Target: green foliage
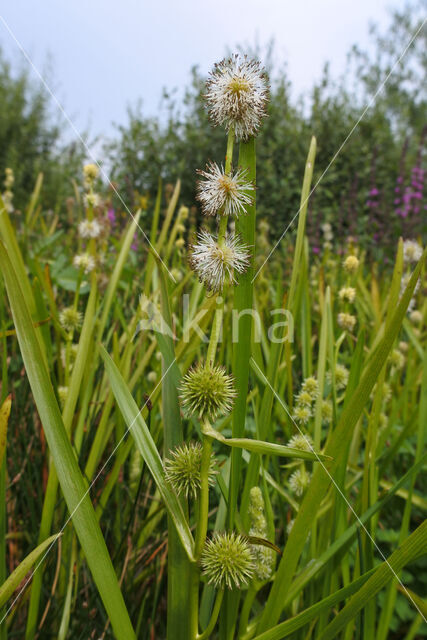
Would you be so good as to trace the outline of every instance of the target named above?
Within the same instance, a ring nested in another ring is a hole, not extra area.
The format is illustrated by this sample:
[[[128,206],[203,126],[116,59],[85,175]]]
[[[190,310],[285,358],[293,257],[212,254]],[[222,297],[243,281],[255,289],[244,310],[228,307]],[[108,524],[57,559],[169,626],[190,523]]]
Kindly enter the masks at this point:
[[[65,197],[72,194],[71,180],[79,171],[85,154],[79,143],[64,144],[62,133],[62,122],[52,114],[49,96],[43,87],[39,87],[30,77],[30,71],[13,69],[10,63],[6,61],[0,51],[0,181],[3,182],[4,171],[6,167],[12,168],[15,176],[14,193],[14,201],[16,209],[22,209],[27,205],[39,172],[44,173],[43,190],[43,205],[56,211],[63,206]]]

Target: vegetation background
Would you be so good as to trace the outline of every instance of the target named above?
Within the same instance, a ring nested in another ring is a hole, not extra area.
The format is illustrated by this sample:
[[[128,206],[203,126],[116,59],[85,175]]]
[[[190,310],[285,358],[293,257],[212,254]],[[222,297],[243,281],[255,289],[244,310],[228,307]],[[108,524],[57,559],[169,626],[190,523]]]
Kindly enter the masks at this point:
[[[413,169],[425,161],[426,122],[427,34],[423,28],[406,53],[402,62],[395,63],[422,22],[422,3],[392,12],[390,26],[382,33],[376,26],[371,27],[372,47],[370,52],[360,50],[356,44],[348,53],[347,69],[341,78],[332,78],[326,63],[323,76],[306,97],[293,100],[285,65],[278,68],[274,65],[274,43],[251,51],[246,45],[245,53],[263,58],[271,79],[271,100],[258,150],[258,188],[262,193],[258,215],[270,221],[272,240],[278,238],[299,208],[300,186],[307,146],[314,132],[318,142],[314,185],[363,113],[362,119],[321,181],[322,188],[313,193],[308,232],[313,247],[320,243],[320,223],[331,221],[338,245],[348,234],[358,236],[366,248],[380,257],[383,251],[395,246],[394,239],[401,231],[407,238],[424,231],[422,221],[425,203],[413,195]],[[197,219],[199,214],[195,200],[195,170],[203,166],[207,158],[222,162],[222,133],[210,125],[202,99],[204,79],[195,66],[191,72],[191,80],[182,103],[175,100],[173,90],[164,90],[162,115],[156,118],[144,116],[141,104],[129,105],[127,124],[118,126],[115,139],[90,141],[100,148],[106,170],[130,208],[155,199],[160,175],[165,184],[182,180],[181,198]],[[42,198],[45,206],[56,213],[65,212],[66,198],[74,196],[73,180],[86,154],[79,142],[64,143],[60,121],[53,115],[48,94],[33,81],[27,69],[15,73],[8,61],[0,56],[0,173],[9,165],[15,172],[15,206],[19,209],[27,202],[40,170],[44,173]],[[404,194],[409,205],[404,218],[400,213],[404,208]],[[153,208],[146,206],[146,219]],[[89,141],[90,132],[82,136]]]
[[[332,225],[332,248],[314,275],[307,268],[298,314],[294,369],[301,380],[311,366],[311,339],[320,336],[320,300],[310,294],[313,287],[332,286],[334,313],[340,306],[334,290],[346,282],[340,268],[350,235],[360,250],[364,272],[357,286],[364,287],[357,318],[369,328],[365,343],[375,344],[384,314],[398,236],[417,239],[426,245],[425,148],[426,139],[427,31],[422,29],[401,63],[394,63],[422,22],[419,3],[394,12],[389,27],[384,33],[373,27],[370,53],[354,47],[348,54],[348,68],[343,77],[333,78],[326,64],[322,78],[304,98],[293,99],[285,66],[275,66],[274,43],[258,50],[241,49],[263,60],[271,78],[271,101],[257,149],[258,218],[261,222],[259,261],[263,258],[298,213],[307,152],[313,133],[318,141],[313,185],[320,183],[310,200],[307,227],[311,259],[322,253],[325,239],[321,224]],[[49,97],[26,70],[18,70],[0,56],[0,176],[8,166],[14,170],[14,218],[24,257],[34,279],[40,317],[50,316],[56,321],[53,340],[46,326],[40,329],[51,349],[52,363],[50,374],[57,392],[66,377],[61,348],[71,343],[58,326],[59,310],[68,304],[80,283],[71,265],[77,217],[82,215],[80,170],[88,158],[83,144],[66,141],[61,120],[53,113]],[[163,195],[158,225],[161,230],[168,212],[190,208],[185,230],[174,229],[184,246],[188,233],[202,223],[195,197],[195,172],[210,159],[223,162],[224,132],[211,128],[202,99],[205,79],[194,66],[183,103],[177,101],[173,90],[165,90],[162,116],[146,117],[140,104],[129,105],[127,124],[117,127],[115,138],[92,140],[89,131],[83,137],[99,149],[105,169],[131,211],[141,209],[140,227],[151,229],[160,181]],[[166,601],[165,588],[167,530],[164,508],[157,507],[154,484],[146,468],[138,478],[141,459],[135,448],[126,464],[106,466],[91,494],[115,566],[126,566],[129,537],[136,550],[122,587],[132,621],[138,624],[143,638],[163,637]],[[38,543],[48,475],[48,449],[15,338],[2,330],[13,330],[7,303],[0,307],[3,350],[3,377],[14,391],[7,450],[9,532],[7,570],[11,571]],[[79,591],[73,594],[72,620],[66,620],[77,542],[69,527],[62,543],[70,553],[68,567],[51,553],[39,585],[45,637],[57,637],[58,620],[64,621],[64,637],[113,637],[91,575],[81,557]],[[138,342],[127,350],[124,340],[135,317],[141,287],[134,274],[142,275],[147,264],[146,243],[136,234],[114,300],[109,300],[112,319],[103,336],[118,361],[121,357],[139,407],[161,373],[155,342]],[[392,485],[413,467],[425,331],[404,320],[409,345],[409,376],[393,375],[393,413],[388,432],[393,446],[383,462]],[[97,360],[92,373],[86,375],[78,407],[79,461],[91,480],[124,432],[125,424],[110,395],[104,412],[108,388],[103,367]],[[422,521],[426,480],[418,477],[412,510],[402,526],[402,498],[397,496],[382,517],[375,539],[386,556]],[[266,317],[268,308],[282,304],[281,291],[290,278],[296,230],[292,226],[283,245],[257,283],[256,297]],[[122,247],[130,216],[111,188],[100,180],[103,216],[112,222],[104,273],[111,274]],[[427,634],[404,595],[398,592],[391,620],[390,638],[416,637],[408,633]],[[421,596],[425,587],[425,559],[421,558],[402,573],[403,582]],[[185,269],[185,251],[175,252],[165,233],[164,246],[169,265],[182,277]],[[158,446],[162,448],[162,418],[157,396],[154,411],[145,415]],[[23,636],[26,623],[26,594],[11,626],[10,638]],[[280,496],[273,505],[282,522],[277,544],[283,543],[290,504]],[[62,494],[55,495],[55,531],[62,526],[68,515]],[[36,210],[29,206],[39,172],[45,174]],[[345,363],[350,369],[355,347],[349,339],[343,346]],[[158,280],[147,276],[143,284],[150,295],[158,286]],[[377,607],[394,601],[389,591],[378,595]],[[274,419],[281,428],[287,417],[275,407]],[[107,434],[101,445],[95,441],[99,423]],[[177,294],[173,299],[172,312],[181,320]],[[195,282],[192,290],[196,304],[203,288]],[[181,182],[178,207],[173,198],[178,178]],[[99,282],[101,305],[109,281]],[[256,431],[255,415],[247,418],[252,435]],[[194,354],[185,352],[185,367],[190,365]],[[56,298],[44,295],[52,282]],[[113,469],[117,471],[116,483],[108,483]],[[230,345],[224,345],[224,356],[230,360]],[[80,304],[90,290],[82,286]],[[189,285],[185,275],[178,293]],[[46,223],[44,237],[36,225]],[[345,147],[330,165],[344,141]],[[284,471],[276,465],[277,478]]]

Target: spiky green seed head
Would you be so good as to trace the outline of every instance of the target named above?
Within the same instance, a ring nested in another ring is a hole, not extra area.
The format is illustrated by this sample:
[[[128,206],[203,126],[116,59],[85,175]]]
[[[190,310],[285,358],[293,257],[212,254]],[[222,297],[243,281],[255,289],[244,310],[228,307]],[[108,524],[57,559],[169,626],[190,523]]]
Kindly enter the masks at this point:
[[[180,397],[182,407],[186,416],[195,415],[200,419],[207,418],[214,420],[220,415],[226,415],[231,411],[236,393],[234,388],[232,376],[228,375],[223,367],[219,366],[213,366],[209,364],[199,364],[188,372],[183,378],[180,389],[181,392]]]
[[[239,588],[247,584],[252,577],[254,572],[254,563],[250,545],[246,538],[234,532],[225,532],[223,533],[215,533],[212,538],[206,542],[201,558],[201,563],[203,574],[207,577],[208,583],[218,588],[223,588],[227,587],[228,589]]]
[[[170,456],[165,461],[165,475],[166,479],[175,489],[178,494],[188,497],[196,498],[201,487],[201,474],[200,474],[202,455],[202,447],[200,443],[196,442],[185,443],[170,452]],[[215,477],[217,473],[212,455],[210,465],[208,476],[208,482],[212,487],[215,482]]]
[[[67,331],[71,331],[76,329],[80,327],[82,320],[82,314],[77,310],[72,307],[67,307],[62,310],[59,315],[59,321],[62,327]]]

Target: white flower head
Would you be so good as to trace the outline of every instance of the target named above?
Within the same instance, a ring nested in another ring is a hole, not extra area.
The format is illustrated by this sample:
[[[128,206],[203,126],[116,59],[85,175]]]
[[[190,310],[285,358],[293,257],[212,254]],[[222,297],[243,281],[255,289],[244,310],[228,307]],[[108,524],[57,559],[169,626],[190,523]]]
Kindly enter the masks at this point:
[[[71,331],[81,326],[82,320],[82,314],[78,310],[73,307],[68,307],[61,310],[59,314],[59,321],[62,327],[67,331]]]
[[[254,191],[254,186],[252,182],[246,180],[246,171],[240,169],[235,173],[225,174],[223,166],[221,168],[215,163],[210,162],[207,166],[207,171],[197,171],[206,180],[199,180],[197,186],[197,198],[201,203],[204,214],[208,216],[221,215],[229,215],[236,216],[246,212],[246,206],[252,204],[253,200],[253,195],[247,192]]]
[[[296,405],[294,409],[293,416],[294,421],[303,424],[307,424],[312,416],[312,411],[310,407],[302,405]]]
[[[337,390],[341,390],[347,387],[349,376],[349,371],[345,366],[341,364],[337,364],[335,368],[335,383]],[[327,379],[330,385],[332,382],[332,374],[329,370],[326,375]]]
[[[344,260],[343,265],[345,270],[349,273],[354,274],[357,270],[359,266],[359,260],[356,256],[352,255],[350,255]]]
[[[204,283],[208,290],[215,292],[221,291],[227,277],[231,283],[235,283],[234,271],[240,273],[244,273],[249,266],[250,256],[249,248],[241,242],[240,237],[234,234],[227,234],[221,246],[216,239],[206,231],[202,230],[198,235],[198,239],[196,243],[190,247],[189,265],[195,271],[200,281]]]
[[[292,448],[297,449],[304,451],[313,451],[313,444],[312,440],[310,436],[301,432],[302,433],[295,434],[291,437],[287,444],[287,446]]]
[[[342,287],[339,291],[339,298],[344,301],[349,301],[347,302],[352,303],[355,301],[356,295],[356,289],[353,287]]]
[[[216,64],[207,81],[207,90],[205,97],[211,118],[215,125],[224,125],[228,131],[233,125],[236,138],[245,140],[256,134],[265,115],[269,94],[268,82],[265,71],[257,61],[235,54],[231,57]]]
[[[311,474],[306,470],[304,466],[300,466],[289,478],[289,485],[292,492],[297,496],[301,497],[309,485],[311,478]]]
[[[353,315],[343,312],[342,312],[338,314],[337,321],[339,326],[344,329],[348,331],[353,331],[356,324],[356,317]]]
[[[73,260],[73,265],[78,269],[82,269],[86,275],[87,274],[92,271],[95,267],[95,260],[91,255],[87,253],[83,253],[75,256]]]
[[[422,247],[414,240],[405,240],[403,244],[403,255],[405,263],[413,263],[418,262],[422,255],[423,251]]]
[[[85,207],[87,208],[91,206],[92,207],[97,207],[100,205],[101,201],[99,194],[95,193],[91,192],[93,193],[88,193],[84,195],[84,199]]]
[[[14,174],[12,169],[7,167],[5,170],[5,176],[4,185],[6,189],[6,190],[11,189],[12,189],[14,182]]]
[[[58,386],[58,396],[60,401],[61,407],[63,407],[66,401],[68,394],[69,389],[68,386]]]
[[[92,220],[87,220],[87,219],[80,222],[78,227],[79,235],[83,238],[96,238],[100,236],[101,230],[101,226],[96,219]]]
[[[92,182],[94,180],[98,177],[99,173],[99,168],[97,164],[93,163],[89,163],[89,164],[84,165],[83,170],[84,178]]]

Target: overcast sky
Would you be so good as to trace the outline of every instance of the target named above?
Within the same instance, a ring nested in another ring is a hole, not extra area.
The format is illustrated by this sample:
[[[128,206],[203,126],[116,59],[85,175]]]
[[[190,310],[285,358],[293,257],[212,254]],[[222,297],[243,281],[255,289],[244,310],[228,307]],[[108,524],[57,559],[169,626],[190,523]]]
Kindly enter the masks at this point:
[[[157,114],[163,87],[181,88],[188,84],[190,68],[197,63],[203,73],[207,73],[214,63],[223,57],[227,47],[234,49],[236,44],[255,43],[266,44],[272,37],[276,42],[276,59],[287,64],[295,95],[308,90],[320,75],[324,62],[330,60],[333,74],[337,75],[344,70],[346,53],[354,42],[366,47],[369,42],[368,25],[373,21],[385,26],[389,23],[388,9],[403,4],[392,0],[199,0],[37,0],[13,0],[0,8],[1,16],[41,73],[47,72],[50,55],[49,82],[79,131],[89,126],[92,134],[112,134],[112,122],[126,123],[126,106],[142,98],[144,113]],[[0,45],[9,59],[27,64],[12,37],[0,19]]]

